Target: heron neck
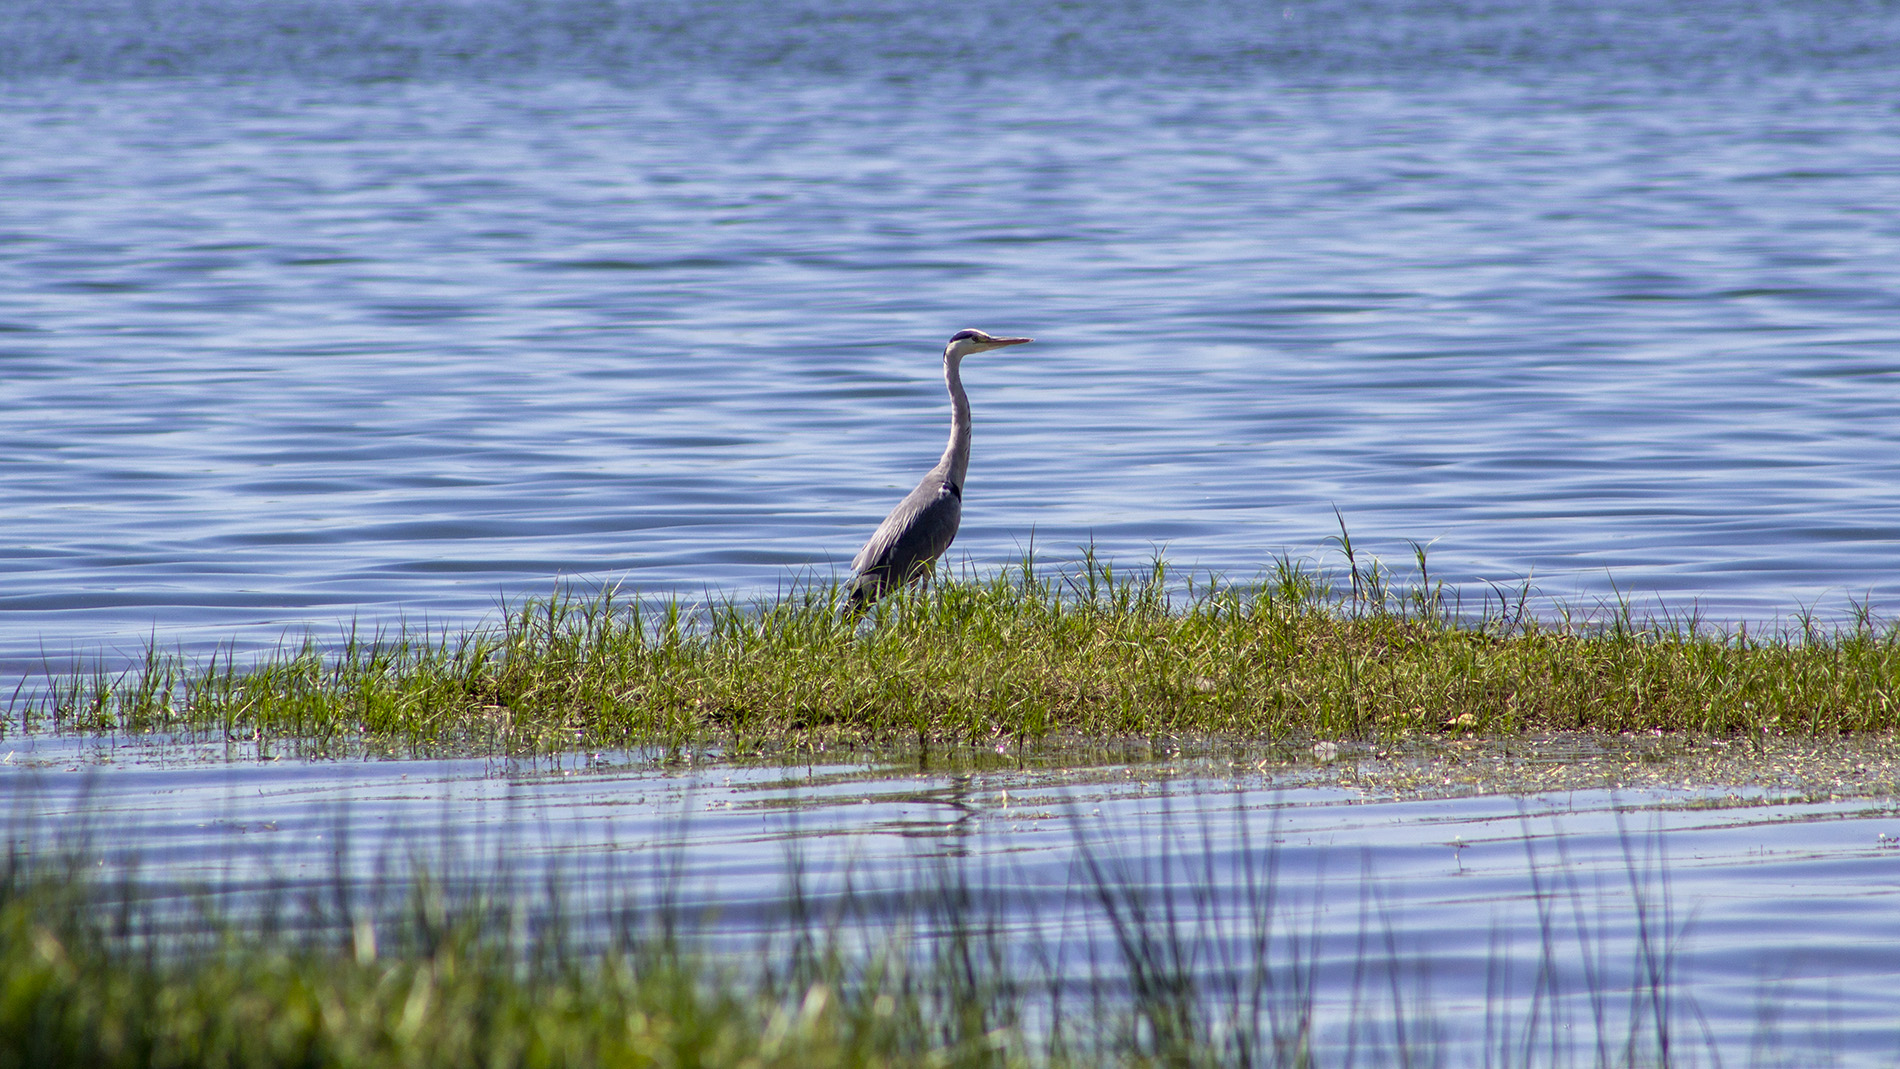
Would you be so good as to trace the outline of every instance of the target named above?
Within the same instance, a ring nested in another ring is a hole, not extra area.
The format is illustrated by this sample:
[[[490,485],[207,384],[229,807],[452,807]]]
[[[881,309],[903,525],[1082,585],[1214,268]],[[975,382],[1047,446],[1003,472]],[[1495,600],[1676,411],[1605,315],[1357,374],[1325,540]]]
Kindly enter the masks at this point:
[[[944,470],[948,481],[955,486],[960,497],[969,463],[972,425],[971,409],[960,376],[960,361],[945,354],[945,378],[952,405],[952,427],[948,444],[938,466]]]

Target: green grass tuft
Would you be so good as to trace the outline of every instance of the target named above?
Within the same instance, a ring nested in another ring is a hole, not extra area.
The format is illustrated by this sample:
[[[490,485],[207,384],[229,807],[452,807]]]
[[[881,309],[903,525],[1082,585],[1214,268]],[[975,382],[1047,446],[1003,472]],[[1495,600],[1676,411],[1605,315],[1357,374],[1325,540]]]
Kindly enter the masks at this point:
[[[1373,920],[1377,881],[1361,878],[1358,950],[1322,970],[1317,900],[1283,887],[1272,834],[1242,836],[1216,854],[1188,811],[1154,853],[1131,859],[1074,824],[1081,863],[1059,905],[1040,905],[983,856],[955,855],[818,896],[801,889],[794,855],[768,924],[752,935],[723,937],[675,856],[657,858],[649,876],[537,874],[504,849],[491,859],[352,876],[262,885],[248,878],[197,888],[142,878],[135,864],[58,844],[72,826],[14,825],[0,866],[0,1069],[471,1067],[991,1067],[1199,1067],[1447,1064],[1476,1037],[1451,1042],[1431,1028],[1438,1008],[1420,979],[1432,966],[1403,948],[1389,913]],[[1509,1065],[1671,1065],[1720,1061],[1714,1042],[1697,1047],[1695,994],[1676,965],[1686,933],[1673,917],[1654,844],[1625,838],[1628,889],[1584,882],[1567,863],[1531,856],[1538,950],[1522,961],[1493,956],[1484,1032]],[[1611,951],[1618,938],[1588,916],[1635,917],[1633,946]],[[1578,976],[1559,963],[1571,954],[1593,963]]]
[[[1324,577],[1286,560],[1259,583],[1175,582],[1160,561],[1131,575],[1088,556],[1070,570],[1040,571],[1029,562],[993,576],[944,581],[883,600],[862,620],[840,613],[836,586],[815,586],[759,603],[698,606],[561,590],[508,611],[500,625],[444,635],[353,635],[332,649],[310,640],[243,665],[226,658],[194,665],[154,653],[120,677],[97,671],[61,677],[17,721],[75,732],[200,731],[321,748],[394,747],[525,752],[603,746],[717,747],[727,755],[780,754],[812,746],[990,746],[1056,737],[1132,738],[1190,734],[1258,739],[1552,731],[1813,734],[1892,732],[1900,688],[1900,630],[1860,614],[1849,627],[1766,635],[1712,630],[1697,620],[1638,621],[1626,603],[1591,621],[1538,621],[1507,596],[1476,619],[1450,611],[1419,556],[1421,583],[1399,591],[1381,565],[1362,566],[1342,533],[1352,580],[1335,593]]]

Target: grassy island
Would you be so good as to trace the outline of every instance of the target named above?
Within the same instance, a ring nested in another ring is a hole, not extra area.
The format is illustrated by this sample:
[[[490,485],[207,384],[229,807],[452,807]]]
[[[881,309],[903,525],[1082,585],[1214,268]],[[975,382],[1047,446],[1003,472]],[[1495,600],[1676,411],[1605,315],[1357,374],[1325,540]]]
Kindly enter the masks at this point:
[[[815,908],[791,880],[759,946],[738,951],[664,879],[517,886],[504,866],[362,877],[184,887],[153,881],[35,824],[22,803],[0,869],[0,1067],[21,1066],[1139,1066],[1263,1065],[1440,1064],[1459,1046],[1431,1031],[1438,1004],[1395,980],[1411,967],[1376,917],[1377,882],[1359,884],[1363,936],[1348,978],[1321,977],[1316,928],[1277,897],[1270,834],[1223,880],[1190,849],[1161,873],[1119,868],[1078,826],[1073,914],[1092,916],[1101,951],[1081,973],[1047,945],[1030,942],[977,861],[926,872]],[[1130,574],[1098,562],[945,581],[882,601],[860,619],[840,612],[837,587],[814,586],[758,602],[702,605],[560,589],[476,630],[313,639],[260,657],[189,660],[152,651],[128,672],[73,671],[13,710],[23,728],[72,732],[193,732],[321,753],[382,750],[534,753],[601,746],[674,747],[771,758],[837,746],[982,754],[1063,739],[1315,740],[1427,740],[1439,755],[1560,732],[1703,735],[1759,764],[1842,735],[1893,737],[1900,631],[1861,614],[1843,627],[1762,634],[1638,616],[1623,604],[1590,619],[1533,617],[1521,595],[1469,612],[1424,578],[1406,589],[1350,558],[1346,575],[1331,578],[1285,561],[1261,582],[1176,581],[1160,563]],[[1587,883],[1566,865],[1533,857],[1536,954],[1516,961],[1495,944],[1485,1012],[1487,1064],[1702,1065],[1693,987],[1674,974],[1683,929],[1672,920],[1659,850],[1626,840],[1627,888]],[[1634,917],[1636,937],[1613,953],[1605,916]],[[1560,958],[1590,961],[1580,986],[1559,990]],[[1219,956],[1236,941],[1252,948],[1242,962]]]
[[[993,576],[947,580],[883,601],[861,620],[840,613],[837,588],[818,585],[757,603],[698,605],[562,590],[508,610],[499,625],[446,634],[353,635],[327,647],[312,639],[248,663],[229,657],[194,663],[152,652],[131,672],[68,674],[18,720],[70,731],[206,730],[325,747],[451,748],[513,752],[623,745],[710,746],[729,756],[794,752],[813,745],[1009,747],[1052,737],[1149,738],[1176,735],[1319,739],[1567,731],[1761,736],[1891,732],[1900,688],[1900,630],[1861,614],[1847,626],[1824,630],[1808,622],[1771,635],[1715,629],[1693,619],[1638,619],[1626,603],[1586,620],[1533,618],[1521,598],[1493,597],[1479,613],[1461,612],[1428,580],[1400,589],[1380,567],[1354,565],[1336,581],[1284,559],[1266,579],[1248,584],[1176,581],[1161,562],[1130,574],[1089,557],[1065,570],[1023,564]]]

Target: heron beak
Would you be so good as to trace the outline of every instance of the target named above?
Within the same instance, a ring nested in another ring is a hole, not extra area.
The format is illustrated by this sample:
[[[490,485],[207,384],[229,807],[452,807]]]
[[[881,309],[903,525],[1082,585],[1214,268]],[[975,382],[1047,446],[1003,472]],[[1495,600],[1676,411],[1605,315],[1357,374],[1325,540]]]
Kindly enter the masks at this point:
[[[1035,339],[1023,337],[1024,338],[992,338],[986,347],[991,349],[1028,343]]]

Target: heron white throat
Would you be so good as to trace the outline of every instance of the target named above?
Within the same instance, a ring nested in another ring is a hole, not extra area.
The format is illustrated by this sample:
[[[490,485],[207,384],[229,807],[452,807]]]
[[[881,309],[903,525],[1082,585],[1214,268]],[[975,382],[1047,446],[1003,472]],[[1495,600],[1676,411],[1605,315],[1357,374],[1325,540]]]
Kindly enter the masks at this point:
[[[945,380],[952,407],[952,423],[949,441],[940,460],[890,513],[853,560],[854,578],[849,587],[850,608],[859,611],[880,597],[925,575],[954,539],[960,522],[963,489],[970,459],[971,411],[959,372],[963,358],[998,348],[1029,343],[1030,337],[995,337],[977,329],[964,329],[951,336],[943,354]]]

